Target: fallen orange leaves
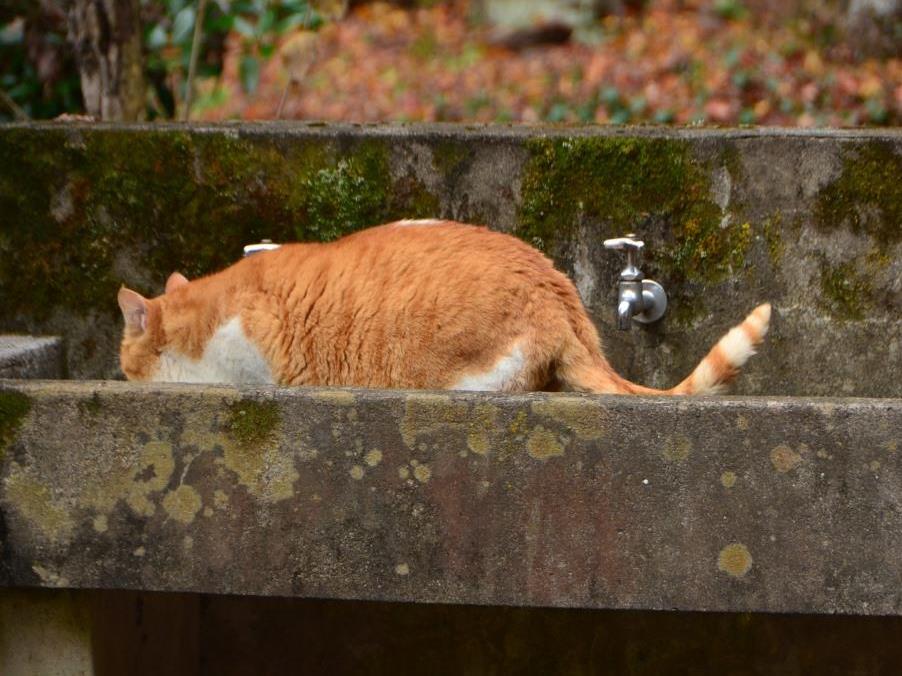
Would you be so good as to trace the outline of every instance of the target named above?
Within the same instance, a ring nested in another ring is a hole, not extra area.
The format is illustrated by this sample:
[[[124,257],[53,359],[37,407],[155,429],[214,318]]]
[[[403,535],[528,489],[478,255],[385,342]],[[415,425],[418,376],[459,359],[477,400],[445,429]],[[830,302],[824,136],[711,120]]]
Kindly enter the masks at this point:
[[[489,29],[471,25],[461,4],[408,11],[382,3],[364,5],[339,22],[327,25],[305,43],[289,35],[284,53],[267,61],[254,96],[243,94],[238,83],[238,42],[229,48],[220,87],[227,93],[223,105],[204,107],[201,118],[274,118],[292,73],[304,73],[286,95],[281,117],[365,122],[384,121],[645,122],[834,126],[901,123],[902,111],[902,62],[899,58],[855,63],[840,44],[823,49],[808,22],[773,27],[747,17],[736,20],[721,19],[701,2],[687,8],[675,2],[660,1],[638,14],[607,18],[599,23],[595,43],[539,47],[513,52],[493,46]],[[302,43],[309,52],[306,58],[297,52]]]

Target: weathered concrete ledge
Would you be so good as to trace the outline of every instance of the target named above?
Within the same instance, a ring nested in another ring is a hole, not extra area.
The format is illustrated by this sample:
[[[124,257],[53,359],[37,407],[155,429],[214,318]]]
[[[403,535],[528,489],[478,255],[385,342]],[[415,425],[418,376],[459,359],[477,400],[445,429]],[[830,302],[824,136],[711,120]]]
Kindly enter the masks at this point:
[[[155,295],[173,269],[194,276],[221,268],[239,258],[242,245],[259,238],[325,240],[394,218],[439,216],[483,224],[518,235],[546,251],[574,280],[599,326],[614,365],[629,378],[658,387],[673,385],[687,374],[713,341],[758,303],[769,299],[775,306],[774,329],[760,355],[748,367],[736,390],[740,394],[902,397],[902,133],[898,130],[838,131],[508,127],[413,125],[224,124],[220,125],[69,125],[47,123],[0,125],[0,255],[0,330],[63,335],[66,340],[68,373],[77,378],[115,377],[119,321],[115,295],[121,282]],[[602,247],[603,238],[635,231],[648,243],[644,272],[663,283],[672,301],[666,319],[650,330],[616,331],[613,320],[616,275],[623,262]]]
[[[47,337],[0,334],[0,379],[47,379],[62,378],[64,374],[63,347],[61,339],[57,337]]]
[[[6,381],[0,386],[3,532],[0,583],[5,586],[163,590],[257,595],[568,607],[879,614],[902,614],[902,454],[902,400],[688,399],[647,399],[566,395],[488,396],[459,393],[221,388],[94,383]]]

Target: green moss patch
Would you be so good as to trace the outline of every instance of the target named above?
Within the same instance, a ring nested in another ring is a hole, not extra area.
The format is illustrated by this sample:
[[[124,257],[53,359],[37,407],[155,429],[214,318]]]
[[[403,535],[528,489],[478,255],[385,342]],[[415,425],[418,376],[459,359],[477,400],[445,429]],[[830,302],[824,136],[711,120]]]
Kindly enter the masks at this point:
[[[0,211],[5,221],[0,233],[0,304],[6,316],[27,315],[42,320],[60,305],[84,314],[94,312],[117,313],[115,294],[122,282],[152,296],[160,292],[167,276],[176,268],[191,278],[218,270],[240,259],[243,245],[266,237],[278,241],[329,241],[348,233],[395,218],[435,215],[439,202],[414,177],[392,178],[387,141],[368,139],[295,139],[282,143],[278,137],[237,136],[166,129],[144,130],[91,129],[78,131],[18,128],[0,132]]]
[[[781,235],[782,225],[783,221],[781,213],[778,212],[765,220],[763,226],[763,232],[766,241],[771,262],[775,267],[778,266],[782,258],[784,250],[784,246]]]
[[[246,448],[257,447],[272,439],[281,421],[281,413],[276,402],[269,401],[243,400],[230,405],[226,423],[226,431],[237,443]]]
[[[518,235],[547,252],[555,252],[560,244],[571,239],[577,226],[585,222],[599,228],[602,237],[622,235],[646,224],[664,223],[664,245],[650,249],[650,268],[664,271],[672,280],[718,282],[741,266],[751,241],[750,227],[747,223],[722,226],[724,214],[712,198],[708,166],[693,156],[689,143],[681,140],[654,138],[586,137],[563,139],[536,139],[528,142],[530,158],[524,173]],[[723,161],[735,166],[737,159],[728,155]]]
[[[446,181],[452,181],[468,164],[472,156],[472,147],[464,141],[446,139],[438,142],[433,148],[433,165]]]
[[[850,262],[834,266],[823,263],[821,267],[820,282],[822,294],[823,306],[833,317],[843,320],[859,320],[864,319],[871,306],[873,294],[873,289],[869,279],[859,276],[855,262]]]
[[[889,141],[873,141],[862,146],[856,150],[847,152],[840,176],[820,192],[815,209],[815,221],[820,227],[830,230],[848,226],[855,234],[865,233],[872,237],[879,246],[894,245],[902,240],[902,157]]]
[[[2,461],[6,448],[13,441],[24,418],[31,409],[31,402],[26,395],[13,391],[0,391],[0,461]]]

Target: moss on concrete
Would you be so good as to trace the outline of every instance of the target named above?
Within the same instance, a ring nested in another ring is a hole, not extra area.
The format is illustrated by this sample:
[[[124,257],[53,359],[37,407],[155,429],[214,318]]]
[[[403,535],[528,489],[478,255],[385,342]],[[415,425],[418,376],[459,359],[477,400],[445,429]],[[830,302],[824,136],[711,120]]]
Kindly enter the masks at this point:
[[[720,281],[741,265],[751,240],[750,227],[747,223],[724,226],[724,213],[712,199],[708,165],[694,158],[689,142],[675,139],[601,136],[563,139],[541,138],[527,141],[530,157],[524,172],[518,235],[549,253],[572,237],[581,222],[600,226],[602,236],[618,236],[650,223],[663,222],[665,226],[665,245],[651,249],[650,269],[663,270],[671,279],[710,282]],[[736,158],[728,154],[720,159],[731,171],[739,171]]]
[[[840,176],[820,192],[815,209],[815,221],[821,228],[829,230],[847,226],[856,234],[865,233],[872,237],[878,245],[883,247],[900,243],[902,237],[902,156],[894,150],[894,144],[888,141],[872,141],[853,151],[847,151]]]
[[[103,409],[99,394],[95,391],[89,399],[85,399],[78,402],[78,408],[79,412],[83,417],[94,418],[98,416]]]
[[[467,164],[467,162],[471,156],[472,149],[467,143],[449,139],[444,139],[435,144],[432,151],[433,155],[433,165],[446,181],[453,180]]]
[[[11,317],[19,313],[45,320],[55,307],[63,306],[84,314],[117,311],[114,294],[123,282],[151,296],[159,293],[166,277],[176,268],[191,277],[222,269],[239,258],[244,244],[266,237],[279,241],[325,241],[396,217],[435,215],[439,201],[417,182],[392,180],[387,142],[374,139],[308,139],[283,143],[276,137],[247,137],[166,129],[134,131],[113,129],[61,130],[15,128],[0,133],[0,163],[15,170],[0,172],[0,209],[5,221],[0,237],[0,304]]]
[[[780,264],[784,250],[784,245],[781,237],[782,217],[781,212],[777,212],[763,222],[763,232],[767,246],[769,255],[771,262],[775,267]]]
[[[820,277],[820,286],[822,294],[822,307],[830,313],[834,318],[842,320],[859,320],[864,319],[872,305],[873,289],[870,280],[857,272],[855,263],[851,261],[837,265],[830,265],[825,262],[821,264]]]
[[[744,179],[745,175],[740,152],[735,143],[727,143],[722,148],[720,154],[720,161],[727,170],[733,183],[738,183]]]
[[[15,438],[17,432],[24,418],[29,412],[31,408],[31,403],[28,397],[20,392],[10,391],[0,391],[0,462],[2,462],[7,447]]]
[[[281,413],[276,402],[268,401],[242,400],[234,403],[230,406],[226,424],[227,433],[239,444],[246,448],[253,448],[270,441],[275,433],[281,421]]]

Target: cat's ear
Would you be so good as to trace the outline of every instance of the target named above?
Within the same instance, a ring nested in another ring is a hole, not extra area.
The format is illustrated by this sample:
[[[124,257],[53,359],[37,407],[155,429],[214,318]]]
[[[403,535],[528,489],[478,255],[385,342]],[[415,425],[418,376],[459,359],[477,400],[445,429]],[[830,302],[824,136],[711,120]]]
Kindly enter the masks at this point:
[[[147,327],[148,307],[146,299],[138,293],[123,286],[120,289],[118,295],[118,303],[122,312],[125,321],[126,329],[138,333],[143,333]]]
[[[168,279],[165,286],[165,293],[169,293],[189,283],[189,281],[185,276],[178,272],[173,272]]]

